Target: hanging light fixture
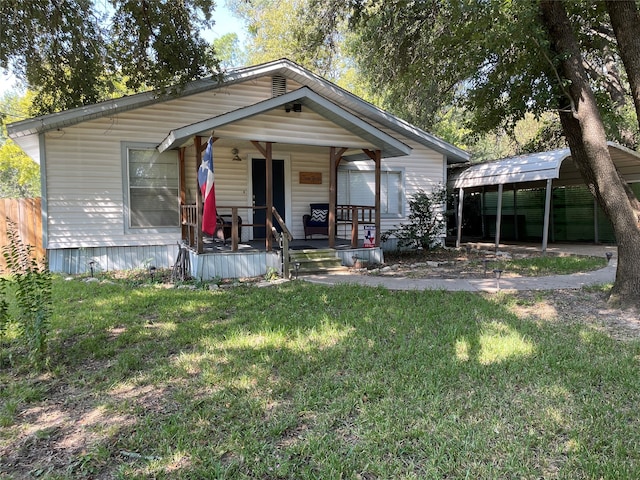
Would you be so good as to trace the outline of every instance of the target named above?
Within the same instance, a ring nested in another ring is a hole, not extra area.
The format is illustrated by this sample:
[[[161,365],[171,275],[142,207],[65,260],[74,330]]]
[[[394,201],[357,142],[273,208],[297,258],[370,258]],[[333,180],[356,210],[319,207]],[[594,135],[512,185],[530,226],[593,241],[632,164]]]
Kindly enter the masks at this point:
[[[241,157],[239,156],[239,152],[238,148],[234,147],[231,149],[232,156],[233,154],[232,161],[241,161]]]

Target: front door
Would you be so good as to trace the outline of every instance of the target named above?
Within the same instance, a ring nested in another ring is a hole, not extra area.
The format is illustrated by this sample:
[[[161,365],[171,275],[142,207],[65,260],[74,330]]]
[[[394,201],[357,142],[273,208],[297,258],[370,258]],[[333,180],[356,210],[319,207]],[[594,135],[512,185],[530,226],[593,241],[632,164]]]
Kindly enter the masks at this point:
[[[273,198],[273,204],[283,219],[286,218],[285,202],[285,171],[284,160],[272,160]],[[262,158],[252,158],[252,187],[253,203],[258,206],[266,204],[266,160]],[[254,224],[260,224],[264,225],[266,222],[266,210],[260,209],[254,211]],[[253,226],[253,239],[266,238],[266,228],[263,226]],[[276,227],[278,231],[282,230],[275,220],[273,223]]]

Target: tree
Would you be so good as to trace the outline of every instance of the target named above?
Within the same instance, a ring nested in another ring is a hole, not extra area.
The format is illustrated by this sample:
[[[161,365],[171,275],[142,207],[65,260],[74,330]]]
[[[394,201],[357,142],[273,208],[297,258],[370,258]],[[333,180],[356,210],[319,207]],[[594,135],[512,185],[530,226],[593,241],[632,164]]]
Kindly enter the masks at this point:
[[[110,97],[118,87],[114,80],[124,79],[127,88],[136,91],[151,88],[169,92],[172,85],[182,86],[188,81],[216,72],[218,67],[214,51],[200,35],[201,30],[213,24],[212,15],[215,0],[107,0],[69,0],[54,2],[47,0],[3,0],[0,4],[0,16],[4,25],[0,31],[0,67],[11,71],[36,92],[33,114],[49,113],[99,101]]]
[[[218,38],[213,41],[214,48],[218,56],[221,68],[225,70],[240,67],[246,64],[246,53],[240,46],[238,36],[236,33],[228,33]]]
[[[255,64],[263,63],[285,57],[315,72],[324,77],[334,80],[338,79],[342,70],[341,66],[340,47],[336,42],[331,47],[317,45],[311,54],[305,47],[305,38],[316,31],[311,27],[314,23],[307,23],[303,21],[308,10],[310,0],[256,0],[249,2],[242,0],[233,0],[228,2],[228,7],[237,15],[244,19],[248,26],[249,38],[246,47],[248,64]]]
[[[607,149],[605,121],[613,123],[624,95],[624,81],[619,69],[618,49],[603,2],[506,2],[499,0],[461,2],[396,0],[315,0],[315,13],[342,18],[348,16],[350,28],[359,37],[352,50],[363,73],[388,101],[401,106],[401,114],[413,122],[424,126],[435,120],[443,105],[457,105],[469,111],[468,125],[477,134],[503,129],[511,133],[528,111],[538,119],[548,112],[557,113],[574,158],[593,194],[612,222],[619,248],[619,269],[611,298],[637,302],[640,294],[640,269],[634,268],[640,258],[640,235],[637,222],[636,200],[616,171]]]
[[[0,98],[0,198],[16,198],[21,197],[32,198],[40,196],[40,174],[39,165],[26,155],[20,147],[7,137],[5,124],[6,118],[16,122],[28,117],[27,113],[30,102],[30,95],[19,96],[18,94],[9,92]]]
[[[565,79],[563,99],[567,101],[565,107],[559,110],[560,119],[575,162],[585,182],[612,224],[618,245],[618,265],[616,279],[611,295],[614,300],[636,301],[640,292],[640,270],[635,267],[640,259],[640,229],[638,223],[640,210],[637,200],[629,194],[630,190],[625,189],[625,183],[617,171],[609,153],[605,130],[596,100],[583,65],[580,47],[573,33],[572,26],[563,4],[554,0],[541,0],[540,7],[543,22],[549,34],[551,50],[559,66],[559,78]]]
[[[22,149],[11,140],[8,140],[0,146],[0,198],[34,198],[40,196],[40,173],[39,166],[21,150]]]

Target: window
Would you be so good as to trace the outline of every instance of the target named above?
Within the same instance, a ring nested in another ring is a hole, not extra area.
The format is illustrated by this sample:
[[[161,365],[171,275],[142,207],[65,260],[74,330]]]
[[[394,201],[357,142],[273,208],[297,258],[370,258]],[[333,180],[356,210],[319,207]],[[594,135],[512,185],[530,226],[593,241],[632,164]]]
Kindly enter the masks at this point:
[[[179,227],[179,172],[176,152],[169,152],[159,153],[154,146],[139,144],[129,144],[123,146],[123,169],[125,185],[125,212],[128,229],[147,229],[173,227]]]
[[[338,170],[338,203],[343,204],[369,206],[375,206],[375,172],[371,170],[360,170],[347,168]],[[381,194],[380,203],[382,216],[393,217],[403,217],[404,200],[403,171],[381,171]]]

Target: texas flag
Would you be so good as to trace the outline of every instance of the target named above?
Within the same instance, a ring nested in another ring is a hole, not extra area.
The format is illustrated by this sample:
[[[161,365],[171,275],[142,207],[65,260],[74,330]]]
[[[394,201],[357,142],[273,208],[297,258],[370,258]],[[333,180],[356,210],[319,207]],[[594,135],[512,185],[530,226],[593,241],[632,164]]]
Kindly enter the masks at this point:
[[[202,223],[202,231],[210,235],[214,234],[216,227],[216,222],[217,218],[216,213],[215,190],[214,185],[213,150],[213,138],[210,136],[198,173],[198,181],[204,202],[203,218]]]

